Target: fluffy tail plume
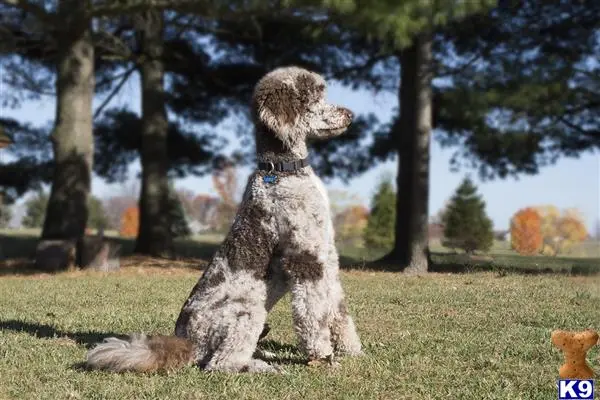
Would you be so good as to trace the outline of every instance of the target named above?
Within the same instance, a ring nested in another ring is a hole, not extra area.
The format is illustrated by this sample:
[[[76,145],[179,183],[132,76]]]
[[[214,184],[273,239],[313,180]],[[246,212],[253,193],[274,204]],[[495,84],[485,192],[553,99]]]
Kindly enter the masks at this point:
[[[143,334],[132,335],[129,340],[125,340],[112,337],[106,339],[88,351],[86,362],[89,368],[120,372],[130,371],[139,372],[150,372],[179,369],[193,362],[194,357],[192,344],[189,340],[173,336],[147,336]]]

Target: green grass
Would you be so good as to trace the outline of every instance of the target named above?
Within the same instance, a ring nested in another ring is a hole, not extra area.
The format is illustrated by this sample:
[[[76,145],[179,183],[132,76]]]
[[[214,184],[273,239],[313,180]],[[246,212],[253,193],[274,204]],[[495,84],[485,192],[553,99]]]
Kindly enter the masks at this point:
[[[276,352],[287,374],[280,376],[206,373],[192,367],[167,375],[111,374],[80,369],[87,347],[105,336],[139,331],[170,333],[182,303],[200,274],[183,270],[153,273],[132,268],[108,275],[82,272],[0,278],[0,399],[363,399],[556,399],[556,377],[563,355],[549,343],[552,329],[600,329],[600,281],[598,277],[571,277],[552,274],[533,277],[519,274],[476,273],[468,274],[430,274],[424,277],[409,277],[392,273],[360,271],[343,272],[342,277],[349,303],[366,350],[364,358],[343,359],[337,369],[304,366],[295,345],[288,297],[279,303],[269,318],[272,330],[264,346]],[[600,374],[600,353],[598,345],[588,355],[589,364]]]

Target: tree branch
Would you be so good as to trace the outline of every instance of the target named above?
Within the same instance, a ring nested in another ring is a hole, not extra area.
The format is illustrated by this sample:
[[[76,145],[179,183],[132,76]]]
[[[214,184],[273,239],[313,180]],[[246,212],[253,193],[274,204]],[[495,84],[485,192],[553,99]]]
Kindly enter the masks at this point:
[[[214,4],[209,4],[211,1],[203,0],[129,0],[125,1],[113,0],[107,0],[95,5],[91,7],[90,14],[95,17],[106,16],[117,16],[125,14],[132,14],[147,11],[151,9],[158,10],[173,10],[181,12],[188,12],[193,14],[202,15],[210,14],[215,8]],[[17,0],[1,0],[4,1],[19,1]],[[224,7],[225,10],[231,7]]]
[[[104,109],[116,95],[119,92],[136,68],[132,66],[123,76],[120,82],[115,88],[107,97],[94,113],[93,119],[95,119],[101,114]]]
[[[96,87],[101,87],[108,84],[120,79],[124,77],[128,74],[129,74],[129,69],[126,70],[126,71],[115,75],[106,77],[96,83]]]
[[[577,132],[583,136],[589,137],[593,139],[598,139],[598,133],[600,132],[593,130],[589,131],[571,122],[564,116],[560,116],[556,119],[565,125],[570,128]]]
[[[121,38],[113,34],[105,32],[101,32],[96,35],[95,42],[102,59],[112,60],[116,58],[118,60],[129,60],[132,56],[132,51],[128,44],[124,42]]]
[[[55,16],[51,13],[49,13],[42,7],[27,0],[0,0],[0,4],[4,4],[10,7],[16,8],[24,11],[33,15],[42,22],[46,24],[55,24],[56,20]]]
[[[448,68],[440,69],[438,73],[438,78],[446,78],[456,76],[462,73],[475,64],[475,63],[483,58],[480,53],[474,55],[466,62],[454,68]]]
[[[354,65],[350,67],[343,68],[336,71],[332,74],[332,78],[337,80],[342,79],[349,74],[359,74],[367,71],[373,67],[379,62],[391,57],[390,53],[384,53],[382,54],[376,55],[368,58],[368,60],[362,64],[358,65]]]

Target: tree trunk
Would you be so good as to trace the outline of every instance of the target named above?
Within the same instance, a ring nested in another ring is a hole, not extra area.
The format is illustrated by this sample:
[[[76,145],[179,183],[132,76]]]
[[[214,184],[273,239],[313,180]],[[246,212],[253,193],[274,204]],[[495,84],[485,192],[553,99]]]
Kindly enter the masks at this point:
[[[164,24],[162,11],[151,11],[145,13],[137,18],[136,22],[141,48],[141,59],[138,66],[141,75],[142,93],[142,112],[141,157],[142,175],[141,190],[139,202],[140,216],[139,231],[134,252],[159,257],[169,257],[174,255],[173,240],[170,230],[169,206],[168,163],[167,142],[168,124],[165,101],[164,82],[165,71],[163,62],[164,42],[163,34]]]
[[[52,137],[54,156],[54,165],[53,180],[45,217],[42,234],[42,239],[77,240],[84,235],[88,214],[88,200],[90,189],[93,158],[92,105],[95,81],[94,72],[94,50],[91,34],[91,20],[86,16],[87,0],[61,0],[58,11],[62,26],[57,38],[59,49],[56,80],[57,100],[55,125]]]
[[[431,62],[431,37],[425,34],[417,37],[412,46],[400,53],[401,69],[401,84],[399,93],[400,107],[400,118],[393,130],[399,158],[397,180],[397,206],[394,249],[383,260],[395,269],[412,273],[425,273],[429,269],[428,228],[429,176],[429,161],[431,126]]]

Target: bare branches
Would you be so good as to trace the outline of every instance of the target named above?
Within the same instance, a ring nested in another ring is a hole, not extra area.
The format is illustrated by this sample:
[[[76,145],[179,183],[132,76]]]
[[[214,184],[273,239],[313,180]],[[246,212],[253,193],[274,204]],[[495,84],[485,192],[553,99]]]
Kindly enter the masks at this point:
[[[104,109],[122,88],[132,74],[136,69],[135,67],[132,67],[126,71],[123,75],[119,83],[107,97],[98,108],[94,113],[93,118],[95,119],[101,114]]]
[[[17,58],[2,64],[5,72],[2,77],[2,82],[13,88],[19,88],[17,92],[7,91],[8,96],[13,96],[18,92],[20,96],[32,98],[39,98],[39,96],[55,96],[56,92],[53,89],[53,83],[52,74],[43,70],[39,70],[37,65]]]

